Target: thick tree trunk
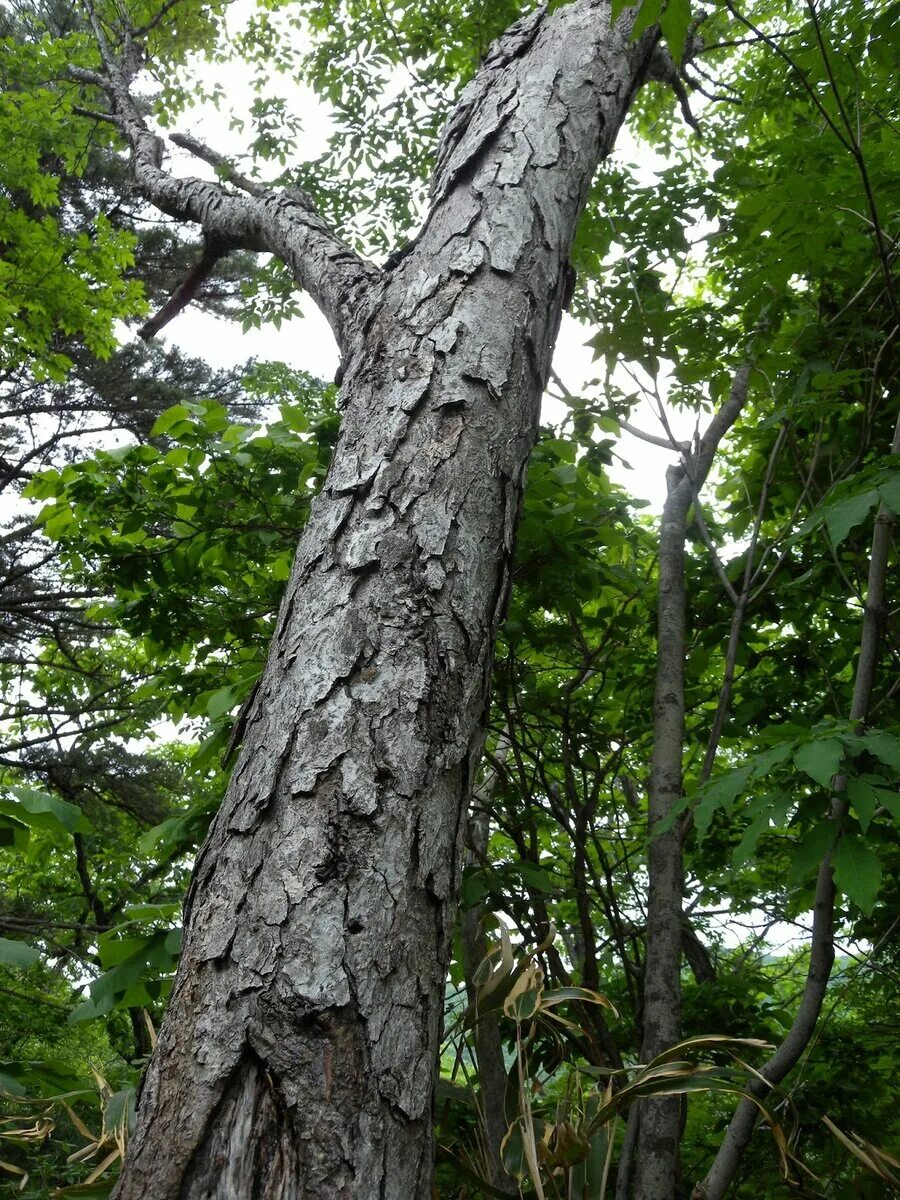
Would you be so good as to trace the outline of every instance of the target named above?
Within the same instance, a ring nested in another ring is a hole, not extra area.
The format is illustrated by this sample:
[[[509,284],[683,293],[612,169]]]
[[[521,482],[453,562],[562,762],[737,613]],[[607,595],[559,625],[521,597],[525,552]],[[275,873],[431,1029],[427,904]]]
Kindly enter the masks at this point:
[[[493,638],[504,608],[523,479],[565,293],[570,244],[596,162],[607,153],[652,55],[655,32],[629,41],[630,13],[610,29],[609,4],[580,0],[549,15],[540,8],[499,38],[453,115],[439,150],[430,216],[409,254],[366,291],[355,321],[344,320],[343,429],[329,476],[304,534],[231,786],[197,863],[187,910],[184,955],[160,1041],[141,1093],[137,1128],[116,1194],[119,1200],[295,1200],[422,1200],[432,1194],[432,1099],[466,803],[482,743]]]

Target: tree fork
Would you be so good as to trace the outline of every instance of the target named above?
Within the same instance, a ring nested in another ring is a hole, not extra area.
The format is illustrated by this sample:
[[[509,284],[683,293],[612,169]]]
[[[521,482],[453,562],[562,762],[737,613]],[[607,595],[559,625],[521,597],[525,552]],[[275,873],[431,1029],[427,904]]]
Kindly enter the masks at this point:
[[[483,739],[493,640],[504,609],[523,481],[563,304],[571,242],[596,164],[608,151],[654,53],[656,30],[630,41],[631,11],[611,26],[609,4],[580,0],[549,15],[540,8],[498,38],[452,115],[439,148],[429,216],[410,253],[388,274],[361,263],[300,203],[235,195],[219,185],[166,178],[158,144],[136,125],[131,133],[136,176],[149,198],[200,223],[206,233],[234,232],[285,257],[333,319],[345,365],[342,432],[326,482],[300,543],[265,670],[226,797],[198,859],[186,909],[184,952],[160,1039],[142,1089],[135,1135],[115,1195],[118,1199],[425,1200],[432,1192],[432,1104],[465,813]],[[123,128],[134,118],[120,78],[112,93]]]

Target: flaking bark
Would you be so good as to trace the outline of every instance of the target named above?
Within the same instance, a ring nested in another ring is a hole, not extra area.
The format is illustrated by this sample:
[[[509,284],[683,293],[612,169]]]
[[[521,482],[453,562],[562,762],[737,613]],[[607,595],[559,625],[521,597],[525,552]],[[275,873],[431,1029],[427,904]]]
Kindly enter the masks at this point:
[[[134,171],[146,194],[161,208],[280,254],[333,320],[344,358],[342,431],[329,474],[300,544],[267,663],[228,793],[198,860],[186,911],[185,946],[168,1013],[141,1095],[136,1133],[115,1195],[120,1200],[271,1200],[422,1200],[431,1195],[433,1093],[466,805],[482,745],[494,635],[505,605],[525,468],[560,317],[572,237],[596,164],[608,151],[653,52],[655,30],[630,41],[631,12],[611,28],[609,4],[580,0],[549,15],[540,8],[498,39],[452,116],[438,151],[431,212],[410,253],[381,276],[346,252],[308,208],[296,199],[235,196],[218,185],[165,178],[159,142],[135,126],[126,90],[112,89],[118,120],[131,123]]]

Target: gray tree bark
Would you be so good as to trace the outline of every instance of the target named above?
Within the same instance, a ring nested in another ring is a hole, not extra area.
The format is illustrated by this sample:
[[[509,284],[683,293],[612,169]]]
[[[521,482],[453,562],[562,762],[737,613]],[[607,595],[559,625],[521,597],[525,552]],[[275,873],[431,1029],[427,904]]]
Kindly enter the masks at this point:
[[[677,1041],[681,1033],[681,992],[680,977],[684,923],[682,898],[684,879],[681,830],[676,822],[660,833],[683,794],[684,688],[686,641],[685,537],[689,510],[706,478],[720,442],[738,416],[747,397],[749,370],[744,366],[736,373],[729,397],[714,416],[695,453],[683,451],[682,464],[667,471],[668,492],[661,519],[657,619],[657,667],[654,701],[654,735],[648,796],[648,894],[641,1058],[645,1063]],[[681,1128],[681,1098],[670,1096],[641,1102],[638,1120],[635,1196],[640,1200],[673,1200],[677,1185]]]
[[[119,1200],[364,1200],[423,1200],[431,1194],[433,1093],[466,805],[482,744],[494,634],[503,613],[525,470],[565,295],[571,242],[596,164],[609,150],[635,92],[650,69],[657,32],[630,41],[631,10],[611,26],[609,3],[579,0],[549,14],[541,7],[497,40],[451,117],[438,150],[429,215],[417,240],[393,270],[380,272],[340,244],[300,193],[267,193],[231,172],[219,184],[173,178],[165,172],[163,142],[148,130],[129,92],[140,54],[117,60],[95,28],[104,68],[72,75],[103,94],[130,148],[134,178],[148,199],[175,217],[199,223],[213,244],[271,251],[287,262],[332,322],[344,360],[342,431],[329,475],[303,536],[228,794],[199,856],[186,908],[184,952],[161,1036],[141,1092],[136,1132],[115,1195]]]

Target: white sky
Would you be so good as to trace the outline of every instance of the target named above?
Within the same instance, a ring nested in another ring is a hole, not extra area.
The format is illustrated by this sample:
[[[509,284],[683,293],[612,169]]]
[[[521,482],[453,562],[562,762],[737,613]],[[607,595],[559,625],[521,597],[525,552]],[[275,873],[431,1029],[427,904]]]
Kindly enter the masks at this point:
[[[310,300],[301,301],[302,317],[284,323],[279,331],[271,328],[242,333],[238,325],[191,308],[183,313],[166,330],[167,340],[186,352],[197,355],[218,368],[240,364],[251,356],[286,362],[326,380],[333,379],[340,358],[328,323]],[[665,495],[665,467],[676,460],[674,454],[623,432],[617,450],[631,466],[631,470],[614,461],[609,473],[635,497],[650,501],[653,511],[660,512]],[[600,374],[600,365],[593,362],[591,349],[584,344],[591,332],[565,313],[554,356],[554,368],[572,393],[578,394],[588,381]],[[648,403],[639,406],[632,423],[661,437],[665,433]],[[693,414],[672,410],[667,414],[676,437],[689,438],[694,430]],[[547,419],[558,420],[563,407],[545,395],[544,410]]]

